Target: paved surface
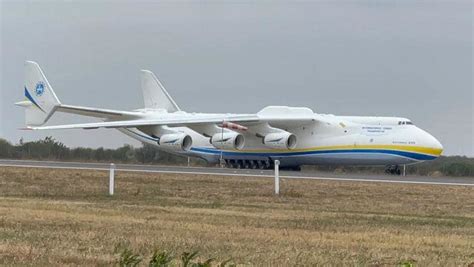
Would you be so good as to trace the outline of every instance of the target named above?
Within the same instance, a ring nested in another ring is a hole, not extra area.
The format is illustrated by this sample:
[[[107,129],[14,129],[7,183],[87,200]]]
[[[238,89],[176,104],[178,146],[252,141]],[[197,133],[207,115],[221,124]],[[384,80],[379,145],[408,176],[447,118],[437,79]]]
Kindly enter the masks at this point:
[[[328,180],[341,181],[375,182],[392,183],[421,184],[444,185],[469,186],[474,186],[474,177],[439,177],[411,176],[373,175],[349,174],[338,175],[330,173],[302,171],[303,172],[285,171],[280,171],[280,178],[303,179]],[[254,177],[273,177],[273,170],[250,170],[221,168],[203,167],[186,167],[170,166],[146,165],[116,164],[116,171],[146,172],[151,173],[170,173],[199,174],[229,176]],[[0,160],[0,166],[14,166],[19,167],[42,168],[71,169],[104,170],[109,170],[111,164],[99,163],[65,162],[43,161],[17,160]]]

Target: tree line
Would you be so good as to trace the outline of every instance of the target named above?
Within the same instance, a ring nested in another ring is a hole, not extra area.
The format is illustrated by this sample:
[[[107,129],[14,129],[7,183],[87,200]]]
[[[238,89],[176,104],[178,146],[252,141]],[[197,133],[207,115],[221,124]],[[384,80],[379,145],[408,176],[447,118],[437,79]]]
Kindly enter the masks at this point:
[[[180,165],[187,164],[188,159],[185,157],[157,150],[152,145],[144,144],[142,147],[136,148],[130,145],[125,145],[115,149],[107,149],[102,147],[96,148],[83,148],[85,147],[70,148],[51,137],[47,137],[38,141],[24,142],[21,138],[18,144],[12,144],[6,140],[0,138],[0,158],[9,159],[24,159],[47,160],[72,161],[99,162],[133,163],[154,164],[163,164]],[[204,164],[199,160],[193,159],[192,164]]]
[[[96,148],[86,148],[80,147],[74,148],[70,148],[51,137],[47,137],[38,141],[24,142],[21,138],[18,144],[12,144],[6,140],[0,138],[0,158],[9,159],[24,159],[47,160],[72,161],[103,162],[152,164],[175,165],[184,165],[188,164],[188,158],[158,150],[153,146],[146,144],[138,148],[129,145],[125,145],[116,149]],[[474,177],[474,158],[470,158],[463,156],[443,156],[436,160],[429,161],[418,164],[406,166],[409,174],[437,176],[467,176]],[[349,173],[357,172],[364,173],[384,173],[384,167],[366,166],[359,167],[353,166],[339,166],[325,165],[323,166],[304,166],[303,169],[308,170]],[[190,158],[191,165],[207,165],[204,160],[194,158]]]

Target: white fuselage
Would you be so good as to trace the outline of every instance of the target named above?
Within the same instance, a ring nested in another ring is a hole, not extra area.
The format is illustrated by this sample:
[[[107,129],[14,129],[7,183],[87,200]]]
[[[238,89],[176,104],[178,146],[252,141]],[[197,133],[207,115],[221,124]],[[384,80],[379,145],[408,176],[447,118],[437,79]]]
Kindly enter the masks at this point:
[[[437,158],[442,153],[442,145],[430,134],[412,124],[408,119],[393,117],[375,117],[341,116],[314,114],[315,117],[324,118],[324,121],[318,120],[301,125],[295,126],[282,120],[281,125],[276,122],[271,126],[283,129],[296,135],[298,140],[295,149],[272,149],[262,143],[262,138],[249,133],[242,132],[245,138],[245,146],[239,150],[231,149],[218,149],[211,144],[209,138],[202,135],[187,127],[172,127],[174,131],[182,132],[192,137],[192,147],[187,151],[170,150],[159,146],[157,140],[149,130],[136,128],[118,129],[122,132],[139,141],[154,145],[166,151],[186,156],[199,157],[213,164],[221,159],[228,161],[272,161],[278,159],[283,166],[293,166],[323,164],[376,165],[393,165],[408,164]],[[165,119],[170,116],[176,119],[176,116],[185,118],[204,116],[208,116],[209,114],[179,112],[175,113],[158,112],[151,110],[141,110],[145,119]],[[210,114],[214,116],[221,114]]]

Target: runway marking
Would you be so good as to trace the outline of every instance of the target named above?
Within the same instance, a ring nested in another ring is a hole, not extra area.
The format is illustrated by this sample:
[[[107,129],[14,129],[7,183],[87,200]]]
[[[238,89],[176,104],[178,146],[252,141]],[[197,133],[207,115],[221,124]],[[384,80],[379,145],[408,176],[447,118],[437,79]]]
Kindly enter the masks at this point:
[[[405,184],[437,185],[460,186],[474,186],[474,184],[462,183],[440,182],[425,182],[421,181],[399,180],[368,179],[326,177],[297,176],[291,176],[281,175],[280,178],[291,179],[323,180],[332,181],[364,182],[396,183]],[[181,174],[203,175],[222,176],[232,176],[251,177],[270,178],[274,177],[273,175],[261,174],[230,173],[204,172],[199,171],[195,172],[187,171],[149,170],[126,169],[120,168],[116,168],[115,171],[131,172],[154,173]],[[9,167],[37,168],[48,169],[65,169],[88,170],[106,171],[111,170],[108,168],[79,167],[65,166],[52,166],[30,165],[26,165],[4,164],[0,163],[0,166]]]

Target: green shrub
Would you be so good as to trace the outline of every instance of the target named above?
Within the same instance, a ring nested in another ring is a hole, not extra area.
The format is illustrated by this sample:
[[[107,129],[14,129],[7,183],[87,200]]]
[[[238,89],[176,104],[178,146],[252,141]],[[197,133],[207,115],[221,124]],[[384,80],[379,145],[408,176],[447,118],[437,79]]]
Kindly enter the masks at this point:
[[[122,267],[133,267],[138,266],[138,265],[142,260],[142,258],[140,256],[140,255],[134,253],[130,250],[127,248],[125,248],[120,255],[119,262],[119,266]]]
[[[400,267],[413,267],[415,266],[415,262],[417,261],[413,260],[403,260],[405,261],[401,261],[399,264]]]
[[[138,254],[132,252],[128,247],[128,242],[122,242],[115,246],[115,251],[121,250],[118,261],[120,267],[134,267],[139,265],[142,261],[143,257]],[[149,267],[165,267],[169,266],[174,262],[180,262],[174,258],[174,254],[170,252],[166,251],[161,251],[156,249],[153,253],[148,264]],[[182,267],[211,267],[213,262],[215,262],[215,259],[211,258],[201,261],[195,260],[198,254],[198,250],[193,252],[183,252],[180,258]],[[231,267],[236,265],[231,263],[231,259],[227,259],[216,266],[223,267],[227,266]]]
[[[148,266],[151,267],[162,267],[169,266],[169,265],[173,260],[173,255],[170,253],[166,251],[163,251],[155,250],[151,258]]]
[[[181,258],[182,266],[185,267],[192,266],[190,265],[189,265],[193,259],[197,256],[198,252],[199,251],[195,251],[191,253],[187,252],[183,252],[181,256]]]

